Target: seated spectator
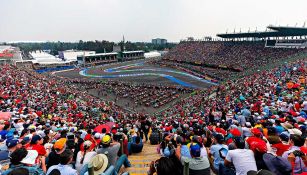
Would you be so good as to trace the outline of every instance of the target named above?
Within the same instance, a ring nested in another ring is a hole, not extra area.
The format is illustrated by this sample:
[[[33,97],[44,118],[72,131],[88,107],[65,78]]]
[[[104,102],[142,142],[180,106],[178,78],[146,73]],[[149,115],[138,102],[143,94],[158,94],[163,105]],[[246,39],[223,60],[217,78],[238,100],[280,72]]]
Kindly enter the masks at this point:
[[[249,149],[245,149],[245,142],[243,138],[241,137],[235,137],[233,140],[235,144],[236,148],[237,149],[231,150],[229,150],[226,157],[224,162],[225,166],[229,166],[232,163],[234,165],[235,169],[235,174],[238,175],[246,175],[248,171],[252,170],[257,171],[257,168],[255,159],[253,151]]]
[[[98,149],[97,152],[99,154],[103,154],[107,155],[108,159],[108,167],[110,166],[114,166],[115,170],[115,172],[119,172],[120,169],[123,164],[126,167],[130,167],[131,165],[126,155],[124,154],[119,157],[119,159],[117,155],[120,148],[120,143],[116,142],[112,142],[112,139],[110,135],[105,135],[102,139],[102,148]]]
[[[93,157],[98,154],[93,150],[92,146],[91,148],[92,142],[88,140],[86,141],[85,141],[83,145],[84,149],[84,151],[79,151],[77,155],[76,161],[76,165],[75,165],[78,172],[80,172],[80,171],[83,166],[83,165],[88,164],[92,157]]]
[[[294,174],[298,174],[306,172],[307,172],[306,162],[306,158],[305,154],[301,152],[300,148],[304,145],[305,141],[301,136],[296,134],[292,134],[291,136],[290,134],[290,145],[294,145],[290,147],[288,151],[285,151],[282,155],[282,157],[289,160],[292,166]]]
[[[46,162],[45,160],[49,153],[48,151],[47,153],[47,151],[42,144],[43,144],[43,139],[38,135],[34,135],[31,140],[30,144],[27,148],[27,150],[34,150],[38,152],[38,157],[36,161],[36,163],[39,163],[45,173],[47,170],[46,166]]]
[[[2,173],[2,175],[6,175],[10,173],[12,171],[19,168],[24,168],[28,170],[29,172],[29,174],[34,174],[43,175],[44,173],[42,169],[37,166],[35,162],[37,157],[38,157],[38,153],[36,151],[30,150],[27,151],[26,149],[22,148],[15,150],[11,155],[11,163],[10,168]]]
[[[200,157],[201,153],[201,146],[200,148],[199,144],[191,144],[190,149],[190,153],[192,158],[183,157],[181,154],[181,144],[177,145],[176,153],[175,154],[177,158],[181,161],[181,162],[183,166],[185,162],[188,162],[189,164],[189,174],[192,175],[210,175],[210,164],[208,158],[209,157]]]
[[[60,163],[58,165],[54,165],[49,168],[46,174],[47,175],[49,175],[54,169],[58,169],[61,173],[61,175],[78,175],[78,174],[77,170],[74,169],[70,166],[68,165],[72,162],[73,158],[73,152],[67,149],[60,154]]]
[[[188,158],[192,158],[190,154],[190,150],[189,149],[185,143],[182,137],[181,136],[177,136],[176,139],[176,143],[177,145],[181,145],[181,156],[187,157]]]
[[[161,158],[155,161],[151,162],[150,167],[150,171],[149,169],[148,175],[154,175],[155,172],[158,175],[183,175],[183,167],[180,161],[178,161],[178,159],[173,157],[171,158],[161,157]]]
[[[282,133],[278,136],[280,137],[280,142],[272,145],[272,149],[276,149],[276,155],[281,156],[282,156],[282,154],[286,151],[288,151],[291,146],[289,143],[289,137],[287,133]]]
[[[110,175],[117,174],[116,170],[115,172],[115,168],[113,165],[109,166],[108,165],[108,159],[106,155],[102,154],[98,154],[92,158],[89,163],[90,164],[86,164],[82,169],[80,173],[80,175],[88,175],[90,170],[91,171],[92,171],[94,175]],[[128,175],[128,173],[124,173],[121,175]]]
[[[58,140],[54,143],[52,150],[48,156],[47,167],[48,170],[51,166],[55,165],[58,165],[60,162],[60,154],[65,151],[66,147],[66,143],[67,139],[66,138],[62,138]]]
[[[224,139],[223,135],[219,134],[216,134],[214,137],[214,142],[212,146],[210,148],[210,154],[208,155],[212,155],[214,160],[213,163],[214,161],[213,165],[216,172],[218,172],[220,163],[221,164],[224,164],[224,160],[226,155],[222,155],[224,150],[225,151],[228,152],[228,147],[223,143],[225,142]]]
[[[139,136],[134,137],[132,138],[132,142],[129,142],[128,145],[130,144],[131,145],[127,147],[130,147],[129,153],[131,154],[132,153],[138,153],[142,152],[143,147],[143,143],[141,137]]]

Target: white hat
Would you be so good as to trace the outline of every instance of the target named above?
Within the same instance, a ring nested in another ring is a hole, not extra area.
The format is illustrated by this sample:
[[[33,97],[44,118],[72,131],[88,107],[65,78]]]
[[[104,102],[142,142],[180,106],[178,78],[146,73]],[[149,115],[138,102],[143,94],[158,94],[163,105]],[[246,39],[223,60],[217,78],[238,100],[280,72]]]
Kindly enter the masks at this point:
[[[99,139],[100,137],[100,133],[95,133],[94,138]]]
[[[298,129],[294,128],[292,129],[288,129],[288,132],[291,134],[295,134],[301,136],[302,134],[302,132]]]
[[[35,150],[28,150],[28,152],[25,158],[22,159],[21,163],[32,165],[36,164],[35,163],[35,161],[38,156],[38,152]]]
[[[89,163],[88,165],[90,169],[90,167],[92,167],[94,172],[94,175],[99,175],[103,173],[106,169],[108,164],[108,159],[106,155],[102,154],[98,154],[92,158]]]

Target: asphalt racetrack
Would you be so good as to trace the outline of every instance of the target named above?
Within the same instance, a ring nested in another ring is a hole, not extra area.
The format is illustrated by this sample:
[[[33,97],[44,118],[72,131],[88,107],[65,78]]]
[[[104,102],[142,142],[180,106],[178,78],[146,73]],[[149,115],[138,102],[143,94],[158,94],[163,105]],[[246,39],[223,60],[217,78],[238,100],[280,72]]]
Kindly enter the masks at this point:
[[[183,71],[177,70],[172,68],[162,67],[148,63],[143,60],[136,60],[134,61],[124,62],[105,65],[97,66],[80,70],[70,70],[56,73],[57,76],[65,77],[70,78],[91,78],[105,80],[117,80],[134,83],[143,84],[143,83],[170,86],[182,86],[188,88],[198,88],[202,89],[216,84],[212,82],[198,77]]]

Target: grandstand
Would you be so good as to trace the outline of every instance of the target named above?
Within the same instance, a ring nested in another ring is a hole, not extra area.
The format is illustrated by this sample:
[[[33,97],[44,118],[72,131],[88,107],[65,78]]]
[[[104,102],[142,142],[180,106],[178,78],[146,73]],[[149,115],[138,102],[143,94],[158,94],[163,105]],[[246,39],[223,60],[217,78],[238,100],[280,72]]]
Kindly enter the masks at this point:
[[[259,40],[266,41],[265,47],[289,48],[306,48],[307,46],[307,28],[299,27],[289,27],[273,26],[271,25],[267,27],[267,30],[272,30],[270,31],[261,31],[237,33],[216,34],[219,38],[220,37],[226,41],[233,41],[254,40]]]
[[[0,174],[22,174],[17,171],[26,171],[26,174],[44,174],[69,173],[75,175],[119,174],[124,175],[191,175],[199,174],[203,175],[220,174],[232,175],[259,174],[264,171],[268,174],[286,175],[307,173],[307,95],[306,90],[307,56],[305,28],[278,27],[270,26],[273,31],[248,33],[218,34],[224,41],[213,41],[209,38],[205,41],[183,41],[161,58],[156,59],[157,53],[153,53],[153,58],[141,60],[145,55],[143,51],[122,51],[107,53],[88,53],[73,51],[68,51],[58,58],[44,51],[30,52],[32,62],[45,66],[44,70],[35,71],[6,64],[0,65],[0,141],[1,149]],[[205,83],[204,88],[196,88],[187,82],[193,79]],[[85,68],[80,69],[70,65],[53,67],[54,65],[71,63],[62,59],[76,62]],[[155,76],[165,80],[171,80],[185,86],[185,88],[159,81]],[[149,108],[160,108],[157,112],[149,113]],[[62,71],[57,74],[48,74],[49,71]],[[40,164],[35,163],[39,158]],[[125,77],[129,82],[124,82]]]

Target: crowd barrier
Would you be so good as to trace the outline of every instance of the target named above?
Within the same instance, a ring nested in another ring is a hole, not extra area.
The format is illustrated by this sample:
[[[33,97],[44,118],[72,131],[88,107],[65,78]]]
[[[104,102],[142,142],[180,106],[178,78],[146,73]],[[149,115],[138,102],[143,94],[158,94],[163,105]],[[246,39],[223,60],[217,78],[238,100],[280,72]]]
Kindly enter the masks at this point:
[[[56,71],[60,71],[69,69],[73,69],[76,67],[74,66],[57,66],[59,67],[47,68],[35,70],[36,72],[41,74],[42,73],[51,72]]]

